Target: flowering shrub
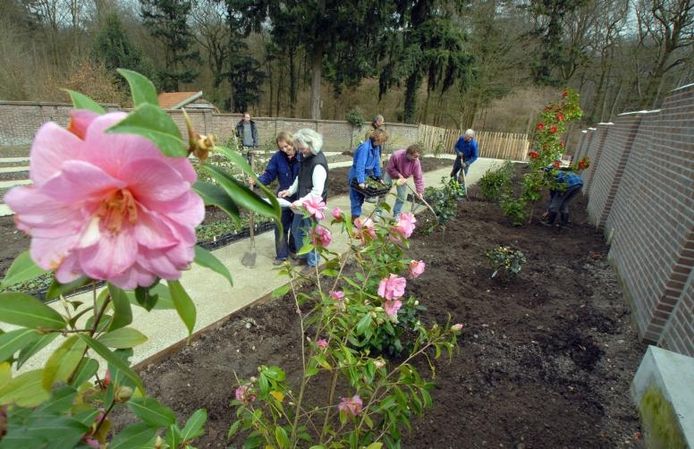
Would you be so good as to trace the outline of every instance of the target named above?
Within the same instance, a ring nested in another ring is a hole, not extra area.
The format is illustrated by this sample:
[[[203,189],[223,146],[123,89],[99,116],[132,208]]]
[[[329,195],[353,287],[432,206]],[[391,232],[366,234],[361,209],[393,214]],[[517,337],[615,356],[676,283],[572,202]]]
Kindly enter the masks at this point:
[[[565,148],[562,138],[570,122],[579,119],[582,115],[578,94],[571,89],[564,89],[560,102],[546,106],[540,116],[536,126],[531,150],[528,154],[529,158],[528,166],[529,170],[522,178],[520,196],[516,197],[509,191],[500,196],[500,204],[506,216],[510,218],[513,225],[522,225],[532,218],[530,215],[533,203],[541,200],[541,191],[549,186],[550,179],[544,175],[543,169],[562,157]]]
[[[456,179],[443,177],[441,180],[442,187],[438,188],[432,187],[426,187],[424,194],[424,198],[431,206],[435,214],[436,222],[431,224],[425,231],[431,233],[436,226],[445,227],[446,223],[457,215],[458,201],[465,197],[465,192],[464,188]]]
[[[499,246],[491,250],[487,251],[486,255],[488,259],[493,272],[491,276],[493,278],[501,271],[512,277],[518,274],[521,270],[526,261],[526,259],[522,251],[506,246]]]
[[[153,83],[135,72],[119,70],[131,86],[134,108],[131,113],[108,113],[90,98],[76,92],[69,92],[75,108],[65,129],[52,122],[40,127],[31,148],[30,171],[33,186],[10,189],[4,200],[15,211],[17,226],[31,236],[31,249],[17,257],[0,285],[0,321],[14,327],[0,330],[0,447],[103,448],[147,447],[184,449],[205,431],[206,410],[197,410],[181,428],[173,411],[147,395],[141,380],[129,365],[132,349],[148,338],[132,326],[132,304],[150,310],[167,298],[191,334],[195,326],[196,308],[180,281],[181,272],[195,262],[232,280],[228,269],[208,251],[196,246],[195,228],[204,217],[204,203],[215,204],[238,220],[240,203],[268,217],[279,219],[278,203],[267,204],[222,169],[204,164],[209,151],[217,151],[251,176],[252,172],[242,156],[222,147],[215,147],[212,136],[200,136],[190,127],[187,145],[173,120],[159,108]],[[62,302],[55,309],[27,294],[6,290],[48,271],[52,281],[45,298]],[[60,342],[42,367],[15,374],[30,358],[54,341]],[[116,408],[127,408],[138,419],[115,434],[111,429],[110,414]],[[193,153],[216,184],[200,182],[188,158]],[[91,284],[94,290],[91,301],[68,299],[66,295]],[[240,392],[242,400],[253,401],[250,388]],[[97,281],[105,281],[105,288],[97,292]],[[274,200],[274,194],[266,188],[265,195]]]
[[[414,278],[424,273],[426,263],[404,258],[404,252],[416,221],[410,214],[402,214],[394,221],[374,223],[370,218],[361,217],[354,223],[339,210],[332,210],[332,222],[339,224],[348,237],[350,249],[346,255],[340,256],[321,246],[314,247],[325,261],[324,268],[311,276],[316,287],[306,292],[298,292],[296,283],[303,275],[287,265],[281,270],[290,277],[290,286],[277,290],[276,296],[291,291],[300,318],[303,370],[299,385],[291,386],[284,371],[278,367],[260,366],[256,377],[240,381],[234,404],[238,420],[230,426],[229,435],[241,437],[245,448],[280,448],[309,447],[315,449],[400,447],[401,430],[409,425],[410,419],[432,404],[429,391],[433,384],[421,375],[411,362],[418,357],[438,357],[444,351],[452,351],[463,325],[424,325],[415,318],[420,304],[412,297],[406,297],[408,277]],[[321,389],[310,397],[325,396],[307,405],[304,399],[311,385]],[[403,352],[397,360],[388,360],[389,348],[397,343]],[[319,376],[328,386],[316,383]]]

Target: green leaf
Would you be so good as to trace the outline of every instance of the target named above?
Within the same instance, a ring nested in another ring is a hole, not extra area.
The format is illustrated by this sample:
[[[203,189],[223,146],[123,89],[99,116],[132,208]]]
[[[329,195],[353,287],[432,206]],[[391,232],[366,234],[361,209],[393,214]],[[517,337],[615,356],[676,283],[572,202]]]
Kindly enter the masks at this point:
[[[49,333],[42,336],[32,344],[28,346],[21,350],[17,358],[17,365],[16,365],[18,369],[30,358],[35,354],[48,345],[58,336],[58,333]]]
[[[123,327],[109,332],[100,336],[97,340],[101,343],[108,347],[120,349],[131,348],[147,341],[147,337],[139,331],[133,328]]]
[[[285,284],[273,290],[272,295],[271,293],[272,298],[280,298],[284,296],[289,292],[291,288],[290,284]]]
[[[50,398],[50,392],[44,389],[42,385],[43,370],[32,370],[21,375],[11,380],[0,389],[0,405],[15,404],[21,407],[35,407]]]
[[[371,323],[371,316],[369,312],[367,312],[360,320],[358,324],[357,325],[356,329],[359,334],[364,334],[365,332],[369,327]]]
[[[220,154],[224,156],[235,166],[241,169],[243,173],[254,178],[256,174],[246,159],[246,157],[239,152],[225,146],[215,146],[215,151]]]
[[[280,449],[286,448],[289,447],[289,439],[287,434],[285,430],[280,426],[276,426],[275,431],[275,438],[277,442]]]
[[[173,411],[169,408],[159,403],[156,399],[149,397],[141,397],[139,398],[134,398],[127,402],[127,406],[131,411],[143,421],[148,424],[155,427],[167,427],[176,423],[176,417]]]
[[[93,377],[96,373],[99,367],[98,361],[90,358],[83,358],[75,371],[71,385],[79,386]]]
[[[139,449],[155,437],[157,429],[145,423],[136,423],[128,426],[115,435],[109,446],[110,449]]]
[[[157,106],[159,106],[156,88],[152,82],[146,77],[134,71],[120,68],[116,71],[126,79],[130,87],[133,104],[136,107],[143,103],[148,103]]]
[[[127,363],[101,343],[88,336],[83,334],[79,334],[79,337],[84,340],[86,344],[105,360],[110,364],[117,368],[124,376],[135,384],[140,390],[144,391],[142,381],[130,367],[128,363]]]
[[[232,287],[233,283],[232,277],[227,267],[215,256],[209,251],[199,246],[195,246],[195,262],[202,266],[210,269],[226,278],[229,282]]]
[[[213,205],[219,207],[238,223],[240,219],[240,212],[236,204],[231,197],[227,194],[225,190],[218,186],[213,184],[201,181],[197,181],[193,186],[193,189],[200,195],[206,205]]]
[[[77,368],[84,355],[86,347],[85,343],[79,339],[75,334],[66,339],[61,346],[52,353],[46,362],[43,372],[43,386],[46,390],[50,390],[55,382],[66,381]]]
[[[61,329],[67,325],[60,314],[34,297],[21,293],[0,293],[0,321],[7,323],[30,328]]]
[[[169,290],[177,312],[180,317],[186,326],[190,335],[192,334],[196,320],[196,309],[193,302],[179,281],[168,281]]]
[[[366,449],[382,449],[383,445],[383,443],[379,442],[375,442],[373,443],[366,447]]]
[[[254,212],[274,219],[280,221],[280,209],[278,204],[274,206],[259,197],[245,185],[229,174],[222,169],[208,165],[202,166],[210,175],[233,199],[240,206]]]
[[[24,251],[17,256],[8,270],[4,278],[0,284],[0,288],[6,288],[13,285],[33,279],[43,274],[49,272],[37,266],[31,258],[29,251]]]
[[[176,157],[183,157],[187,156],[187,151],[179,130],[172,118],[157,106],[147,103],[142,103],[123,120],[115,125],[108,129],[108,132],[119,133],[126,133],[139,135],[148,139],[157,145],[161,152],[167,156]]]
[[[4,361],[10,358],[19,350],[23,349],[38,340],[40,336],[34,329],[18,329],[1,335],[0,336],[0,361]]]
[[[205,409],[198,409],[191,416],[187,421],[185,426],[181,432],[182,440],[187,442],[202,435],[204,432],[204,426],[207,420],[207,413]]]
[[[230,427],[227,434],[227,438],[228,440],[232,438],[238,431],[242,423],[242,421],[241,420],[237,420],[233,422],[233,423]]]
[[[81,93],[67,89],[63,89],[69,94],[72,103],[75,109],[89,110],[98,114],[105,114],[106,110],[99,104],[95,101],[89,97]]]
[[[126,326],[132,322],[132,312],[130,302],[125,291],[116,286],[109,283],[108,286],[108,290],[111,296],[111,300],[114,310],[113,319],[109,328],[110,332]]]
[[[58,281],[54,279],[46,293],[46,299],[51,300],[68,294],[72,292],[87,285],[91,282],[91,279],[84,277],[80,277],[74,281],[64,284],[59,283]]]

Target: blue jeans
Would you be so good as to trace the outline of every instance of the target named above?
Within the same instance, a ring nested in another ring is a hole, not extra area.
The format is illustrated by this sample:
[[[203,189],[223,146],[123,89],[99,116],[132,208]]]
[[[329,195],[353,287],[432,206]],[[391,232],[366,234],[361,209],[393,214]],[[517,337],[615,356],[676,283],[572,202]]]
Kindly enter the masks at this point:
[[[400,185],[395,184],[396,190],[396,199],[393,206],[392,212],[395,217],[400,213],[405,202],[407,197],[407,190],[408,188],[406,184]],[[387,184],[394,182],[394,181],[386,171],[384,178],[384,182]]]
[[[465,168],[463,168],[464,163],[461,156],[458,155],[455,160],[454,163],[452,171],[450,175],[450,177],[454,178],[458,178],[457,177],[462,167],[465,175],[467,175],[469,167],[469,165],[465,165]]]
[[[299,250],[303,247],[305,237],[308,235],[315,221],[312,217],[305,217],[301,214],[295,213],[292,221],[291,230],[294,238],[296,249]],[[309,252],[305,257],[308,266],[314,267],[318,265],[319,258],[318,253],[315,249]]]
[[[350,187],[349,193],[350,203],[350,209],[353,219],[360,216],[362,211],[362,206],[365,200],[365,196],[354,189],[351,185],[351,179],[348,180]]]
[[[279,226],[275,225],[274,229],[276,256],[277,259],[284,260],[288,258],[290,252],[295,253],[296,251],[296,246],[293,237],[293,233],[290,234],[295,213],[289,208],[282,208],[281,215],[281,222],[283,230],[281,236],[279,230]]]

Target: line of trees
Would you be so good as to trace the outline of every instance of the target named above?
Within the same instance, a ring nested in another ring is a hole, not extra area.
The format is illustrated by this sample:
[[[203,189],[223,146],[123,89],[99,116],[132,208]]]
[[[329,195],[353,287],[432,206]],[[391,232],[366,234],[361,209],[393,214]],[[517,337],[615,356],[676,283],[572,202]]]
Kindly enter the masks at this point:
[[[58,85],[85,91],[101,101],[124,102],[123,87],[113,71],[117,66],[137,70],[152,78],[161,91],[204,90],[205,97],[224,110],[239,112],[251,109],[256,114],[342,119],[348,110],[358,105],[368,112],[385,112],[389,120],[466,127],[485,117],[485,129],[506,126],[507,131],[525,131],[527,119],[521,117],[515,125],[494,124],[487,116],[490,105],[526,91],[525,98],[538,97],[538,101],[527,100],[530,114],[546,101],[540,94],[570,85],[580,92],[587,122],[607,120],[621,111],[657,107],[668,90],[694,81],[694,0],[127,0],[0,0],[0,98],[11,100],[50,100]]]

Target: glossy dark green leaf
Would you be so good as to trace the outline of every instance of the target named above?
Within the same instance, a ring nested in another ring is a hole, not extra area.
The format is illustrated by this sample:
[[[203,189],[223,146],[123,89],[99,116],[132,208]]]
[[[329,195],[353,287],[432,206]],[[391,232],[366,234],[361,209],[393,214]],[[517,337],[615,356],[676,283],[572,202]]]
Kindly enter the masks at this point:
[[[108,129],[108,132],[119,133],[126,133],[139,135],[148,139],[155,143],[162,153],[168,156],[175,157],[183,157],[187,156],[187,151],[179,129],[171,117],[157,106],[147,103],[142,103],[123,120],[115,125]]]
[[[89,110],[98,114],[103,114],[107,111],[99,104],[95,101],[89,97],[81,93],[67,89],[63,89],[69,94],[72,103],[75,109]]]
[[[51,333],[40,336],[38,340],[21,350],[17,358],[17,368],[21,368],[22,365],[30,358],[42,349],[51,343],[58,335],[58,333]]]
[[[148,103],[159,107],[157,92],[153,83],[146,77],[137,72],[131,70],[119,68],[117,72],[126,79],[130,87],[133,104],[136,107],[143,103]]]
[[[204,432],[204,427],[207,420],[207,413],[205,409],[198,409],[191,416],[187,421],[185,426],[181,432],[182,439],[187,442],[202,435]]]
[[[55,299],[69,294],[79,289],[84,287],[93,281],[86,277],[80,277],[74,281],[64,284],[59,283],[58,281],[54,279],[46,293],[46,299],[49,300]]]
[[[21,293],[0,293],[0,321],[7,323],[29,328],[60,329],[65,327],[66,323],[60,314],[34,297]]]
[[[115,435],[109,446],[109,449],[139,449],[145,445],[156,436],[157,429],[145,423],[138,423],[127,426]]]
[[[205,164],[204,168],[234,200],[237,205],[256,213],[275,219],[279,221],[280,213],[281,212],[278,204],[275,199],[276,207],[260,198],[244,184],[242,183],[222,169]]]
[[[39,339],[40,335],[33,329],[18,329],[1,335],[0,336],[0,362],[8,359],[14,355],[18,351],[23,349],[28,346],[29,346]]]
[[[122,358],[115,354],[101,343],[88,336],[83,334],[79,334],[79,337],[84,340],[86,344],[105,360],[110,364],[117,368],[123,375],[137,386],[140,390],[144,391],[142,381],[139,377]]]
[[[210,269],[226,278],[229,282],[232,287],[233,283],[232,277],[227,267],[215,256],[209,251],[199,246],[195,246],[195,263]]]
[[[129,325],[132,321],[132,312],[130,302],[125,291],[114,285],[109,283],[108,286],[108,290],[111,297],[111,302],[114,310],[113,317],[109,330],[112,331]]]
[[[190,336],[193,332],[196,320],[196,309],[192,300],[179,281],[168,281],[169,290],[177,312],[179,316],[186,326]]]
[[[24,251],[17,256],[7,271],[5,276],[0,284],[0,288],[3,288],[33,279],[43,274],[48,272],[35,264],[28,251]]]
[[[138,398],[134,398],[127,402],[127,407],[144,422],[154,427],[167,427],[176,423],[176,417],[173,411],[169,408],[159,403],[156,399],[149,397],[142,397]]]
[[[193,189],[200,195],[206,205],[213,205],[218,207],[238,223],[240,219],[240,212],[234,200],[227,194],[225,190],[218,186],[213,184],[201,181],[197,181],[193,186]]]

